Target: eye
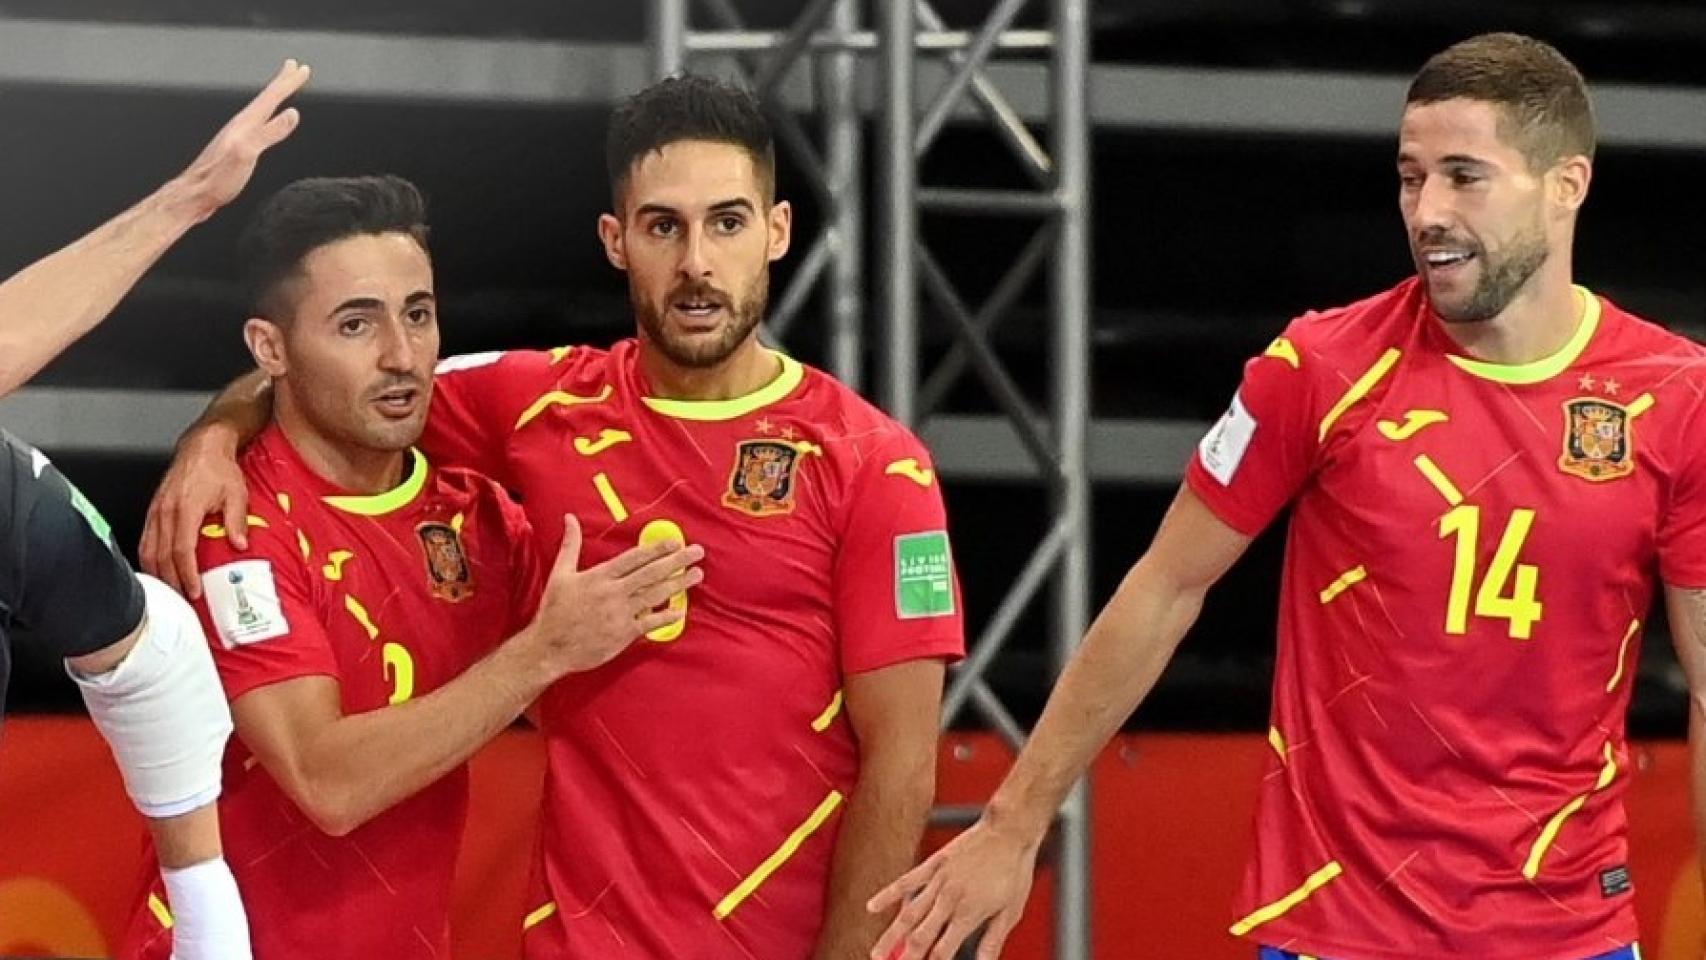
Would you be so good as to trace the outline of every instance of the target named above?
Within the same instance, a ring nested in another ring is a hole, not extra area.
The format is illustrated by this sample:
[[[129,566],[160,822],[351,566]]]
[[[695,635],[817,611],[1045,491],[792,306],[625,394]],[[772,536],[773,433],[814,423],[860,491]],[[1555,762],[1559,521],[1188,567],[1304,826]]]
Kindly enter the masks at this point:
[[[726,235],[738,232],[744,227],[745,221],[741,216],[734,214],[723,214],[716,219],[715,224],[719,232]]]
[[[659,217],[650,222],[648,226],[648,232],[654,236],[661,238],[673,237],[678,231],[679,227],[677,222],[673,218]]]
[[[1455,171],[1452,176],[1452,181],[1455,186],[1465,186],[1474,184],[1480,182],[1486,178],[1466,171]]]
[[[407,314],[407,318],[410,323],[417,326],[425,326],[432,322],[434,315],[432,308],[420,306],[411,309]]]
[[[1404,190],[1413,190],[1418,189],[1421,185],[1423,178],[1416,174],[1401,174],[1399,179],[1401,186]]]
[[[371,325],[367,316],[353,315],[340,320],[338,327],[340,334],[353,336],[362,333]]]

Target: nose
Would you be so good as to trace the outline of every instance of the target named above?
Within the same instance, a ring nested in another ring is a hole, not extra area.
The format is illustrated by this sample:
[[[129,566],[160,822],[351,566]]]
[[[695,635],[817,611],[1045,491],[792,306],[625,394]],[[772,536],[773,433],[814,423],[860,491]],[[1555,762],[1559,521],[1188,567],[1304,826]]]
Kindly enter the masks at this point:
[[[401,373],[411,372],[414,368],[415,343],[402,323],[393,321],[383,325],[380,334],[380,351],[378,359],[380,368],[386,372]]]
[[[1414,231],[1419,234],[1431,231],[1449,230],[1454,222],[1453,200],[1450,183],[1444,177],[1430,176],[1424,179],[1418,190],[1411,225]]]
[[[707,279],[711,274],[711,269],[706,231],[701,226],[695,225],[686,228],[679,265],[679,269],[684,278],[691,280]]]

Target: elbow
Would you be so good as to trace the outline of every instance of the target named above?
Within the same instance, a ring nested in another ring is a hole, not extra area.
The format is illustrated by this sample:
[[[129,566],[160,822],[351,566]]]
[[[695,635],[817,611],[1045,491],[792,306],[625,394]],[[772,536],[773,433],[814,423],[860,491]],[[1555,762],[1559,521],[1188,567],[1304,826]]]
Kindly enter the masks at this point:
[[[290,784],[284,784],[286,792],[305,817],[321,832],[335,838],[345,837],[370,820],[373,812],[362,809],[358,799],[351,791],[335,785],[316,782],[309,778],[301,778]]]

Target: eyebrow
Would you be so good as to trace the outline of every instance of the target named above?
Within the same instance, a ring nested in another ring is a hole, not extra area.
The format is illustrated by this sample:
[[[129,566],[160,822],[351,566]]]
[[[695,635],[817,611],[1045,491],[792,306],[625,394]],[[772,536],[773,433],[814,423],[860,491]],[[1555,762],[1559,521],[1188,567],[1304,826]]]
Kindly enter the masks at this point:
[[[1493,166],[1492,162],[1486,159],[1466,154],[1451,154],[1439,159],[1439,164],[1456,165]],[[1395,160],[1399,165],[1408,164],[1418,164],[1423,162],[1409,152],[1401,151]]]
[[[737,197],[720,201],[711,205],[708,209],[712,214],[744,209],[747,213],[756,213],[756,208],[751,201],[743,197]],[[635,209],[635,217],[650,215],[680,215],[678,210],[668,205],[656,203],[645,203]]]
[[[327,316],[331,317],[348,310],[383,310],[385,306],[384,302],[377,298],[365,297],[363,298],[352,298],[339,304],[329,312]],[[405,300],[405,306],[410,306],[423,302],[436,302],[433,292],[422,290],[410,294]]]

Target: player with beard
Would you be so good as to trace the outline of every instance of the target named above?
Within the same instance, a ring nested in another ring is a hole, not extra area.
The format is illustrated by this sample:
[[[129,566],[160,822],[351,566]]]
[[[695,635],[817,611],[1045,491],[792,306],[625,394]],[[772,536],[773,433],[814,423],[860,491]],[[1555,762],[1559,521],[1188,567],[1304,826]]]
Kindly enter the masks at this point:
[[[1174,505],[1062,676],[1029,743],[978,823],[873,900],[873,910],[906,904],[871,955],[943,960],[987,920],[978,960],[994,960],[1023,908],[1038,848],[1063,795],[1156,680],[1217,579],[1285,505],[1293,504],[1282,586],[1268,769],[1260,787],[1255,843],[1231,933],[1250,939],[1264,958],[1552,960],[1638,957],[1623,799],[1633,771],[1625,721],[1642,627],[1660,584],[1691,689],[1697,835],[1706,837],[1706,588],[1706,351],[1572,283],[1572,242],[1591,179],[1595,134],[1590,100],[1578,71],[1555,49],[1526,37],[1495,33],[1464,41],[1431,58],[1410,85],[1397,140],[1398,197],[1418,276],[1351,306],[1302,316],[1249,365],[1229,411],[1199,446]]]
[[[456,357],[441,364],[423,448],[441,461],[469,465],[518,492],[543,537],[558,535],[564,512],[580,516],[592,561],[664,537],[704,546],[704,586],[670,601],[684,616],[601,669],[560,681],[540,702],[549,760],[536,898],[524,922],[526,956],[791,959],[859,957],[882,927],[863,907],[882,881],[912,863],[932,797],[943,664],[963,652],[961,611],[940,493],[927,451],[915,437],[832,378],[761,344],[755,334],[766,307],[768,266],[789,249],[792,209],[776,199],[771,134],[751,94],[691,75],[659,82],[620,106],[610,125],[608,156],[614,207],[597,225],[609,261],[627,274],[639,335],[607,350],[580,347]],[[240,518],[246,508],[229,479],[230,457],[261,409],[251,383],[236,385],[186,440],[184,454],[157,498],[145,553],[162,572],[193,584],[182,521],[216,507]]]

